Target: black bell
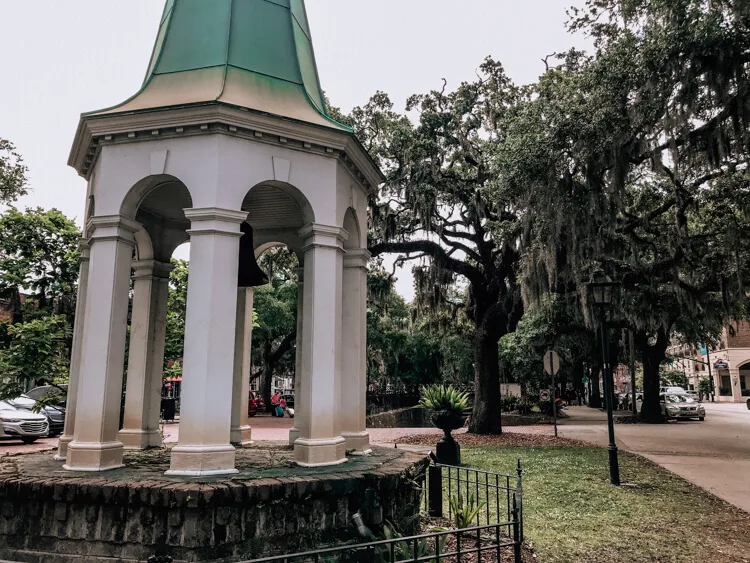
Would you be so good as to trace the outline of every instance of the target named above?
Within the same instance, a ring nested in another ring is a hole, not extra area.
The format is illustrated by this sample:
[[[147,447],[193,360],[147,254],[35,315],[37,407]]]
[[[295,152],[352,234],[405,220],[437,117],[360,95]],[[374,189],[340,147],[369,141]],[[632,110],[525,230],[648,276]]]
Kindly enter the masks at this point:
[[[256,260],[253,238],[253,228],[246,222],[241,223],[241,231],[243,235],[240,239],[239,254],[238,287],[253,287],[262,286],[268,284],[268,277],[259,266]]]

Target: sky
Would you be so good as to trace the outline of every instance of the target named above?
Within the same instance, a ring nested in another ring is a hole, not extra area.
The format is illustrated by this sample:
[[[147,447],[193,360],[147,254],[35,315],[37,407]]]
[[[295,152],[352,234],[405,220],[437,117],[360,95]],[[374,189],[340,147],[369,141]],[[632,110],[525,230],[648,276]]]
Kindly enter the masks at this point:
[[[17,202],[17,207],[56,207],[80,224],[85,202],[85,181],[66,163],[80,113],[118,104],[136,92],[143,81],[163,7],[164,0],[0,0],[0,136],[14,143],[30,169],[32,193]],[[378,89],[389,93],[397,108],[402,109],[407,96],[441,87],[443,77],[451,88],[466,80],[472,80],[479,65],[488,55],[502,62],[515,83],[533,83],[544,70],[543,57],[572,47],[587,48],[587,39],[569,35],[565,29],[566,9],[577,0],[306,0],[321,83],[333,104],[346,111],[367,101]],[[400,270],[396,287],[408,300],[414,295],[409,268]]]

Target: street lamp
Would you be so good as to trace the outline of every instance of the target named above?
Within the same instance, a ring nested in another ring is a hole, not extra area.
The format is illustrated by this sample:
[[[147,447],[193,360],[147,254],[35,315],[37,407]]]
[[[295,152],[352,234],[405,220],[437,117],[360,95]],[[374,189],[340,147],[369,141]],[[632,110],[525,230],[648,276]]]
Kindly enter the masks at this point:
[[[615,442],[613,412],[613,390],[614,386],[612,370],[609,364],[606,324],[606,315],[614,300],[614,295],[618,285],[602,272],[596,272],[588,286],[593,305],[598,314],[601,329],[604,389],[607,400],[606,401],[609,439],[608,453],[609,457],[610,481],[612,485],[620,486],[618,455]]]

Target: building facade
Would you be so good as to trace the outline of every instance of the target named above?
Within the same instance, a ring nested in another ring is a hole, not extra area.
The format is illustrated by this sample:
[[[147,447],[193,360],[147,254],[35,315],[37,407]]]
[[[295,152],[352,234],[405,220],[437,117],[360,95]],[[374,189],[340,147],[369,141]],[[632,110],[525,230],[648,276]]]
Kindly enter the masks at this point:
[[[695,358],[695,360],[675,358],[673,368],[684,372],[689,382],[689,388],[697,390],[700,379],[709,377],[709,369],[708,362],[710,362],[710,374],[713,384],[716,400],[726,402],[743,402],[750,398],[750,322],[740,321],[726,326],[722,331],[718,345],[707,350],[703,348],[697,352],[687,345],[675,345],[668,349],[667,354],[674,356],[682,356],[686,358]]]

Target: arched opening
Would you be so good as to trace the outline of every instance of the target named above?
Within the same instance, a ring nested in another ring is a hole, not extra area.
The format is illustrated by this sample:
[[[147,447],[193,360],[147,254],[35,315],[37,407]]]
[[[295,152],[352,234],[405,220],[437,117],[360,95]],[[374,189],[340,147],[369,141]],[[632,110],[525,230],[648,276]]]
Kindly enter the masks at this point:
[[[355,211],[350,207],[346,212],[344,217],[343,226],[344,230],[348,233],[348,238],[344,244],[344,250],[358,250],[362,248],[361,232]]]
[[[744,397],[750,397],[750,359],[739,366],[739,384],[741,395]]]
[[[179,248],[179,254],[184,254],[190,223],[184,215],[184,209],[192,207],[192,198],[186,186],[176,178],[164,176],[147,178],[135,185],[127,195],[120,212],[143,227],[135,235],[136,246],[131,271],[131,284],[124,380],[125,393],[122,408],[119,438],[127,448],[136,449],[162,446],[162,431],[166,442],[176,440],[176,428],[169,425],[160,428],[160,420],[175,421],[179,412],[187,296],[188,263],[185,256],[172,260]]]
[[[297,354],[297,338],[299,313],[298,273],[299,261],[294,251],[284,243],[268,242],[258,249],[258,264],[268,280],[267,284],[254,289],[254,306],[256,325],[253,331],[251,361],[250,387],[252,392],[262,398],[265,409],[273,415],[281,414],[284,418],[293,413],[295,394],[295,384],[298,367]],[[280,403],[281,411],[277,414],[274,403]],[[292,427],[289,420],[285,427]]]

